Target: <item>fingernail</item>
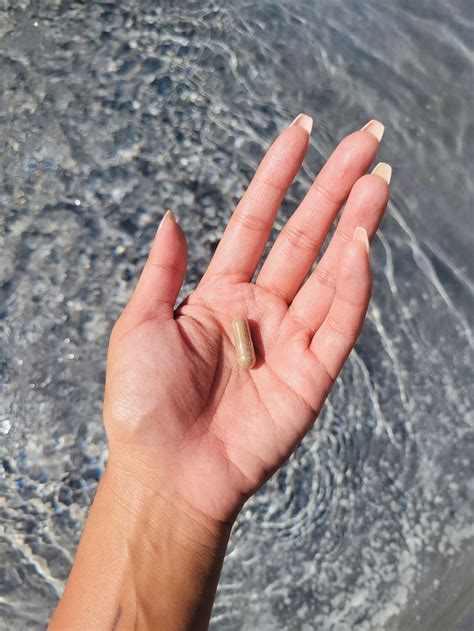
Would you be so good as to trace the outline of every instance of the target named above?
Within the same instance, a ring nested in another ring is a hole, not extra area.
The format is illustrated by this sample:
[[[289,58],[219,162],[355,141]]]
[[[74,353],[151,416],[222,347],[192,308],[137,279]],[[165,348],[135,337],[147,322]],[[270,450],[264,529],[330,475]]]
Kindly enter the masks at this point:
[[[392,168],[388,163],[379,162],[376,166],[371,173],[380,177],[388,184],[390,183],[392,174]]]
[[[368,237],[367,232],[363,227],[358,226],[355,230],[353,236],[353,240],[355,241],[359,241],[363,243],[366,249],[367,253],[369,253],[369,241]]]
[[[164,215],[159,225],[157,232],[161,229],[164,224],[166,220],[171,220],[176,223],[176,218],[173,213],[169,210],[167,210]]]
[[[313,120],[310,116],[303,113],[300,113],[293,121],[289,126],[297,126],[301,127],[310,135],[312,130]]]
[[[380,142],[384,134],[385,128],[383,124],[377,120],[373,119],[361,128],[361,131],[365,131],[371,134]]]

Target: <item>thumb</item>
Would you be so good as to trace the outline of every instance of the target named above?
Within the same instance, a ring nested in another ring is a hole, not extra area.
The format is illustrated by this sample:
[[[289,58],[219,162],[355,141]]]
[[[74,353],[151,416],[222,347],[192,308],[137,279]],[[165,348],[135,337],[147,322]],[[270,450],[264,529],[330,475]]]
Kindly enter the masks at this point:
[[[171,211],[167,211],[164,216],[159,226],[146,263],[131,299],[126,309],[127,325],[135,326],[148,319],[155,318],[167,320],[173,317],[174,305],[182,285],[187,266],[187,249],[186,238],[175,217]]]

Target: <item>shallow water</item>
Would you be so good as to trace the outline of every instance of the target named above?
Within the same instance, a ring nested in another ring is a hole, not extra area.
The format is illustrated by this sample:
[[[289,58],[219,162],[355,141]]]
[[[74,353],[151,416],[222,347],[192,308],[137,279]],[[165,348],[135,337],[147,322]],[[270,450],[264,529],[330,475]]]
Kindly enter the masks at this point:
[[[105,350],[111,325],[130,295],[158,221],[166,207],[175,210],[190,242],[190,267],[184,294],[202,274],[231,211],[271,138],[302,110],[316,119],[311,148],[303,170],[278,216],[279,229],[338,139],[375,116],[387,125],[380,156],[395,167],[389,211],[373,247],[374,296],[364,332],[317,424],[285,467],[247,504],[235,527],[215,606],[212,628],[230,630],[439,630],[471,628],[473,542],[471,468],[473,442],[470,388],[472,349],[472,174],[474,131],[472,116],[473,9],[471,2],[300,0],[276,2],[79,2],[0,0],[0,53],[1,221],[5,242],[0,255],[2,368],[0,427],[4,455],[1,552],[5,567],[0,581],[2,629],[44,629],[66,578],[86,513],[104,465],[105,445],[101,416]]]

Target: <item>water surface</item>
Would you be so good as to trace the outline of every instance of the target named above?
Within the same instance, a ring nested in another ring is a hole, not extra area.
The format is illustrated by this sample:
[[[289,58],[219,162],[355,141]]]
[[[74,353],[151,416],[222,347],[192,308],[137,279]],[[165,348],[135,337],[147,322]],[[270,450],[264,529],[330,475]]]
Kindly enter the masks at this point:
[[[52,1],[0,0],[0,195],[3,247],[0,254],[2,369],[0,425],[4,456],[1,553],[5,568],[1,579],[3,630],[44,629],[67,576],[81,529],[106,458],[101,409],[108,332],[130,295],[160,217],[168,207],[176,212],[190,242],[190,267],[183,294],[190,290],[203,272],[233,208],[271,139],[302,110],[314,116],[315,126],[307,162],[280,212],[276,228],[287,218],[338,139],[375,116],[387,125],[379,157],[394,166],[393,191],[388,213],[373,247],[374,295],[365,329],[317,424],[285,467],[247,504],[235,527],[215,606],[212,628],[227,630],[440,630],[469,628],[473,553],[471,463],[473,444],[471,407],[472,221],[474,130],[472,115],[473,9],[470,2],[301,0],[252,2]]]

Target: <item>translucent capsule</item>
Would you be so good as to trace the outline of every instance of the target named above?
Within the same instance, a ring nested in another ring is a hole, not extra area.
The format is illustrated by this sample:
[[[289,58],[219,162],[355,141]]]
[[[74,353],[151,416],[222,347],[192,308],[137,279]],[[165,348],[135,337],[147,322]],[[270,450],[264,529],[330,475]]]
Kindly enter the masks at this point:
[[[256,361],[254,348],[248,321],[243,318],[235,318],[232,323],[233,331],[234,343],[236,351],[237,361],[240,366],[245,369],[249,369],[253,367]]]

